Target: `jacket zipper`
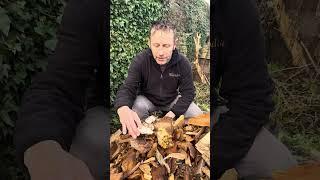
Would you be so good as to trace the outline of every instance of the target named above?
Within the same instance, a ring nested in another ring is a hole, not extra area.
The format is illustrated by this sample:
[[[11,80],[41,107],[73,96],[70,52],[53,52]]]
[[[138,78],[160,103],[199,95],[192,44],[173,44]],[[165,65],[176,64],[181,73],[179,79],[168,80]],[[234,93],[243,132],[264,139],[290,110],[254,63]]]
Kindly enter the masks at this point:
[[[163,76],[163,72],[161,72],[160,81],[160,99],[162,96],[162,84]]]

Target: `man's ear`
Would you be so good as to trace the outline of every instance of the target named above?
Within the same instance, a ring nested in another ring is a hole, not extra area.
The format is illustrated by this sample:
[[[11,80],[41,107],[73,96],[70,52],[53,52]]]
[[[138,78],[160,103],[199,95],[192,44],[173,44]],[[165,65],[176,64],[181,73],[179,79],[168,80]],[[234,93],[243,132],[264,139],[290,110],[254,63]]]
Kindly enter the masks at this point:
[[[149,36],[147,39],[148,42],[147,43],[150,49],[151,47],[151,41]]]
[[[175,50],[176,48],[176,46],[178,41],[177,37],[174,41],[173,49]]]

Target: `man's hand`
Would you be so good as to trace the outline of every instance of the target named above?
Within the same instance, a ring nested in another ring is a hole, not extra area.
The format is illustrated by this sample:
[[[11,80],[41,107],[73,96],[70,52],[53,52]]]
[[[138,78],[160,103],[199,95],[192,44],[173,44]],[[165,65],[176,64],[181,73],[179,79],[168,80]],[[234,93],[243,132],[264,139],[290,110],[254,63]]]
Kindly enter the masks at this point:
[[[55,141],[51,140],[47,140],[36,144],[27,149],[24,156],[24,162],[29,171],[30,176],[32,180],[90,180],[94,180],[86,164],[82,161],[73,156],[69,153],[62,149],[62,147]]]
[[[175,114],[171,111],[170,111],[164,116],[168,117],[173,118],[175,117]]]
[[[136,112],[132,111],[128,106],[122,106],[117,110],[122,126],[122,130],[123,134],[126,134],[128,129],[129,134],[134,138],[135,138],[140,135],[140,133],[138,129],[142,124],[141,125],[141,121]]]

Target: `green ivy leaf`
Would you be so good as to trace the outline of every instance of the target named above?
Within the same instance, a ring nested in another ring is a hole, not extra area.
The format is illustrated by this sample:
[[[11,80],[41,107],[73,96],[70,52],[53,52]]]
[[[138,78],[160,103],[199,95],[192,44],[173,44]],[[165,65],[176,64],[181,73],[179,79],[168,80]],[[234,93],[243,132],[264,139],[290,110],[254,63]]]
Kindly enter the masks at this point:
[[[5,124],[10,125],[8,126],[14,127],[14,122],[12,120],[9,116],[7,112],[1,111],[1,115],[0,113],[1,118]]]
[[[6,15],[6,10],[0,7],[0,29],[4,35],[8,36],[8,35],[10,28],[11,21],[7,14]]]
[[[57,39],[55,38],[53,39],[52,39],[45,41],[44,46],[45,44],[45,47],[53,51],[54,51],[57,43]]]

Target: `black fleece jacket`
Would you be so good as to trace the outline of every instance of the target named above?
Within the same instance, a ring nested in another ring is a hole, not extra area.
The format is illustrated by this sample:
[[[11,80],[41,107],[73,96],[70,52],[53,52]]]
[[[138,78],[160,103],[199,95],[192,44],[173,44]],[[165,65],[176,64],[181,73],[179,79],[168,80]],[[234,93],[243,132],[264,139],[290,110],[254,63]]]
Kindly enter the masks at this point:
[[[212,150],[211,157],[213,161],[212,168],[213,178],[218,179],[225,170],[231,168],[245,156],[262,126],[269,120],[270,113],[273,109],[272,97],[273,89],[273,83],[267,71],[267,64],[265,60],[265,51],[263,34],[261,30],[258,13],[255,1],[251,0],[218,0],[212,5],[213,11],[212,17],[213,25],[212,29],[214,41],[213,48],[213,70],[211,78],[213,86],[212,91],[218,89],[219,95],[227,100],[226,106],[230,109],[227,113],[221,115],[218,123],[214,126],[211,141]],[[215,109],[217,105],[217,93],[211,98],[212,108]],[[221,85],[219,89],[218,85],[220,81]]]
[[[108,25],[106,16],[109,8],[105,0],[69,0],[66,6],[60,27],[58,33],[58,42],[54,54],[48,58],[48,66],[46,71],[38,74],[34,79],[29,89],[24,95],[15,129],[15,142],[19,162],[23,162],[23,155],[26,149],[39,142],[45,140],[56,140],[64,149],[68,150],[70,146],[77,126],[79,122],[84,116],[84,112],[89,108],[98,105],[105,105],[109,101],[105,95],[107,90],[108,75],[106,70],[108,37],[107,34]]]
[[[118,91],[115,103],[115,108],[117,109],[122,106],[127,106],[132,107],[137,94],[145,95],[155,106],[163,106],[168,105],[178,96],[178,89],[182,97],[176,103],[171,110],[176,116],[180,116],[181,114],[185,113],[195,96],[195,88],[193,82],[191,66],[186,57],[179,53],[176,48],[173,52],[172,57],[162,72],[159,63],[158,65],[152,55],[151,49],[145,49],[134,58],[129,68],[127,77],[124,83]]]

